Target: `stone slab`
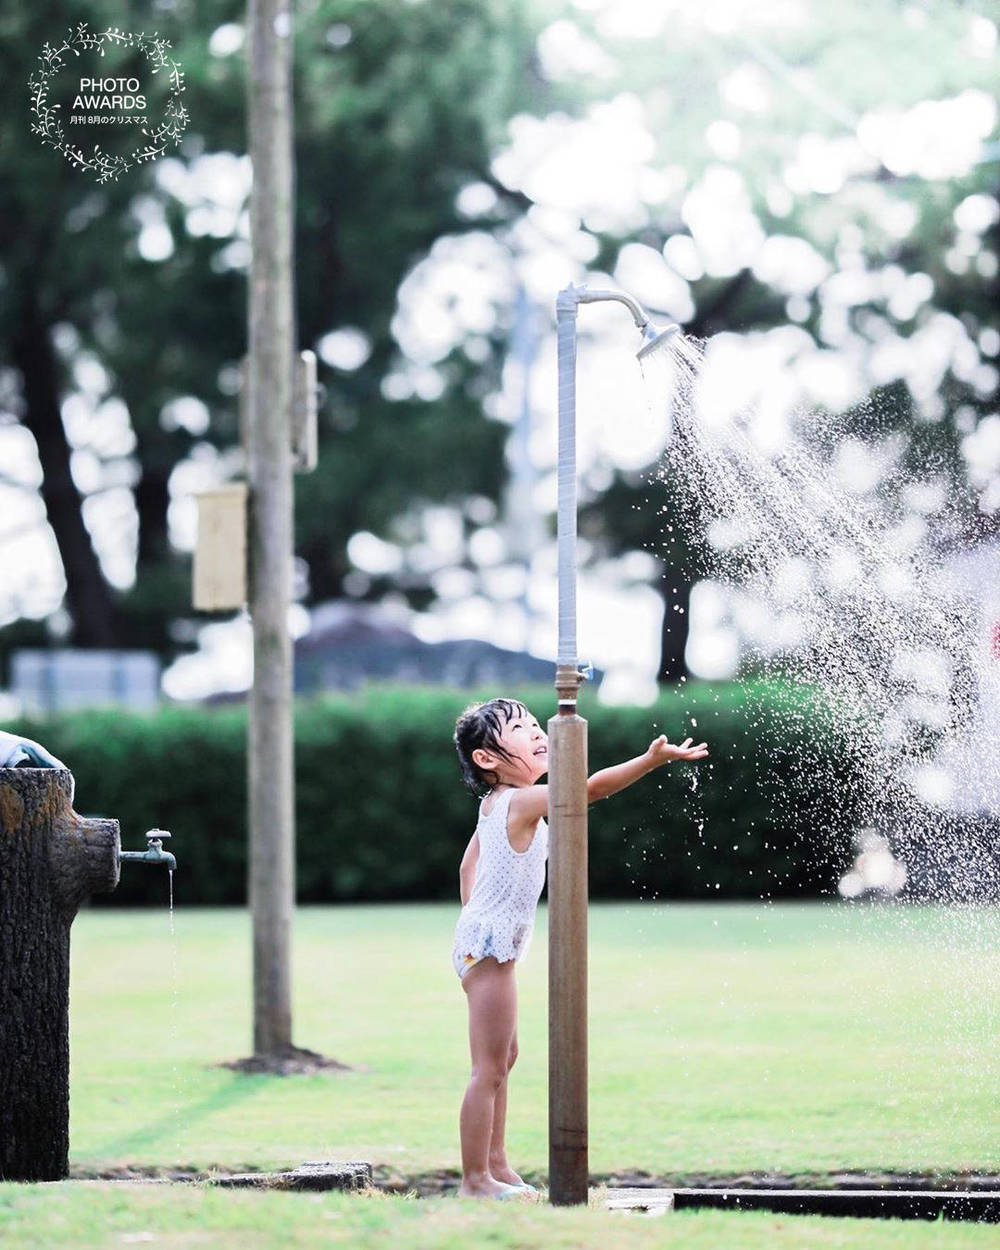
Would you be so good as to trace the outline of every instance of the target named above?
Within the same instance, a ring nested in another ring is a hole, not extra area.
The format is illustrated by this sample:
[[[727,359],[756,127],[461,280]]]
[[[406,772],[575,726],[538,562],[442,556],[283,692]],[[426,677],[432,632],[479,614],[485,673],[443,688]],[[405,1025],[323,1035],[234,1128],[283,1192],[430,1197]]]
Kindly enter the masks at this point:
[[[608,1190],[604,1205],[608,1210],[640,1210],[648,1212],[665,1212],[673,1209],[674,1190],[649,1188],[621,1188]]]
[[[330,1190],[353,1191],[364,1190],[373,1184],[372,1163],[362,1161],[308,1161],[294,1169],[271,1172],[259,1172],[213,1177],[210,1183],[220,1187],[299,1191],[326,1191]]]

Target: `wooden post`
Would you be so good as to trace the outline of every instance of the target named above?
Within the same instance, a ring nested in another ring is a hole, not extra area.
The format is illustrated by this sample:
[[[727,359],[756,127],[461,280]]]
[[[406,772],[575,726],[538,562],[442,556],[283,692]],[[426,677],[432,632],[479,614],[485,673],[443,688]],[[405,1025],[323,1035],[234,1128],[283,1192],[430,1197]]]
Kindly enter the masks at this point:
[[[253,173],[251,204],[251,258],[248,309],[249,333],[247,407],[249,434],[249,480],[250,610],[253,624],[254,678],[251,694],[248,754],[249,784],[249,896],[253,926],[254,1007],[253,1043],[256,1056],[275,1056],[291,1047],[291,932],[294,901],[294,822],[292,700],[292,654],[288,623],[292,578],[292,477],[291,420],[293,397],[294,323],[292,256],[293,202],[291,93],[292,15],[289,0],[250,0],[248,11],[249,50],[248,83],[249,149]]]
[[[587,722],[577,714],[576,701],[580,678],[576,665],[558,665],[556,682],[559,710],[548,722],[550,766],[549,771],[549,797],[550,833],[548,901],[549,930],[549,1200],[558,1206],[588,1203],[587,932],[588,889],[587,838]]]
[[[0,1181],[54,1181],[68,1176],[69,1120],[69,930],[81,902],[92,893],[112,891],[118,882],[120,839],[118,821],[83,818],[72,811],[73,778],[66,769],[0,768]]]

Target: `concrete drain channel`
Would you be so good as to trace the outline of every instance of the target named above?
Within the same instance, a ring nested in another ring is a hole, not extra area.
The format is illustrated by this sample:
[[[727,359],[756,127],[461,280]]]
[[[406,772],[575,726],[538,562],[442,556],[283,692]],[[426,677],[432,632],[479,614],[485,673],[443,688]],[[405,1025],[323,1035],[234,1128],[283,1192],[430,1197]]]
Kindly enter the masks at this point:
[[[653,1184],[606,1188],[599,1203],[608,1210],[656,1215],[692,1209],[761,1210],[784,1214],[807,1214],[837,1217],[1000,1222],[1000,1186],[993,1177],[970,1181],[966,1189],[902,1188],[898,1187],[862,1188],[855,1182],[842,1188],[768,1188],[760,1186],[662,1187]],[[288,1171],[249,1173],[209,1178],[214,1186],[309,1191],[334,1190],[357,1191],[372,1187],[394,1192],[416,1193],[418,1198],[456,1192],[457,1178],[438,1175],[422,1184],[422,1177],[388,1184],[375,1177],[370,1164],[356,1162],[310,1161]]]
[[[624,1188],[608,1190],[605,1205],[611,1210],[641,1212],[652,1215],[674,1211],[697,1209],[760,1210],[785,1214],[804,1214],[845,1217],[1000,1222],[1000,1190],[988,1191],[879,1190],[763,1189]]]

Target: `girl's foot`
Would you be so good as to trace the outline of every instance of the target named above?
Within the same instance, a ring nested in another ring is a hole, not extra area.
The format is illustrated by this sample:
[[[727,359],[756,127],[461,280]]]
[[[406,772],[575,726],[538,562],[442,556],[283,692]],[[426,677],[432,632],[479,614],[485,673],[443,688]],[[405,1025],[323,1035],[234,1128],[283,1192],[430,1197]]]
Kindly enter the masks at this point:
[[[515,1187],[524,1187],[525,1183],[521,1177],[510,1167],[506,1165],[502,1167],[491,1167],[491,1173],[496,1180]]]
[[[538,1193],[537,1189],[523,1180],[521,1176],[511,1168],[505,1158],[498,1158],[489,1162],[490,1173],[494,1179],[519,1188],[528,1193]]]
[[[490,1176],[476,1180],[464,1179],[458,1193],[459,1197],[482,1199],[502,1199],[519,1195],[523,1192],[519,1186],[502,1182]]]

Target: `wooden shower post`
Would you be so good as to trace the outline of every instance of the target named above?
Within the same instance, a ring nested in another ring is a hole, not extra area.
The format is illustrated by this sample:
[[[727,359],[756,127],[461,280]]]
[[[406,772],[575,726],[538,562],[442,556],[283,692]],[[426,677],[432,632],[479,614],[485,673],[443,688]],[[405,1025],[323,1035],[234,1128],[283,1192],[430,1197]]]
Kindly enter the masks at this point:
[[[587,722],[577,714],[577,694],[581,679],[576,665],[559,664],[556,679],[558,711],[549,721],[549,804],[550,834],[548,900],[549,936],[549,1200],[555,1205],[581,1205],[588,1200],[587,942],[588,875],[587,854]]]

